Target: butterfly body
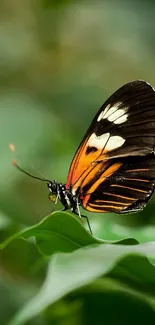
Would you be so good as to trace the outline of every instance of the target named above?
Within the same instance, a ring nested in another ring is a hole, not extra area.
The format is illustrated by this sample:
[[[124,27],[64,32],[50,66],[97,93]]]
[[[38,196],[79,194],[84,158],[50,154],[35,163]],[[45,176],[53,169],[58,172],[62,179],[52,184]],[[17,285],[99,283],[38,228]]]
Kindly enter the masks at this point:
[[[71,211],[76,212],[77,208],[78,201],[77,196],[74,196],[70,190],[66,189],[66,186],[59,182],[55,180],[48,183],[48,187],[50,192],[49,195],[49,199],[55,203],[56,204],[59,199],[64,207],[63,211],[64,210],[72,209],[71,210]]]

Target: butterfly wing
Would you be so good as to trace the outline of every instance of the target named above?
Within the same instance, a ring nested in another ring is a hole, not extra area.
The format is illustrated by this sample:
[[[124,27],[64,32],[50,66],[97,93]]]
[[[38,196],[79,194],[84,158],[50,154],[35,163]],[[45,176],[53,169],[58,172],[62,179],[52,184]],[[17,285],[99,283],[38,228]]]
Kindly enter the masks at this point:
[[[120,195],[122,187],[117,185],[119,184],[125,187],[131,187],[135,184],[137,196],[134,196],[132,202],[126,206],[120,205],[123,209],[131,207],[139,199],[145,201],[146,197],[150,196],[154,186],[154,167],[155,161],[152,153],[155,143],[155,93],[153,88],[147,83],[140,80],[128,83],[119,89],[105,102],[96,115],[78,148],[70,167],[66,187],[71,189],[73,194],[80,193],[80,200],[84,208],[98,210],[98,205],[101,207],[101,202],[96,202],[96,198],[103,198],[103,187],[105,192],[113,191],[117,189],[117,194]],[[148,159],[145,169],[149,170],[148,175],[148,183],[145,195],[138,196],[140,192],[140,186],[142,186],[142,179],[146,186],[145,178],[141,178],[141,172],[138,171],[134,174],[129,176],[130,180],[123,180],[124,175],[128,169],[128,164],[137,163],[136,170],[140,169],[139,162],[143,165],[146,155]],[[108,212],[113,201],[110,196],[109,202]],[[115,212],[122,211],[115,205]],[[141,181],[134,181],[132,178],[138,179],[140,177]],[[113,181],[109,186],[106,184]],[[103,202],[108,198],[105,196]],[[89,205],[94,203],[95,207]],[[103,209],[105,204],[102,204]]]
[[[152,194],[154,190],[155,182],[155,160],[153,154],[151,154],[146,157],[132,157],[124,158],[120,160],[115,159],[111,161],[111,165],[104,171],[100,173],[93,183],[89,182],[89,179],[85,186],[81,188],[81,202],[84,208],[90,211],[95,212],[107,212],[109,211],[118,213],[122,213],[136,211],[144,208]],[[114,169],[114,166],[121,164],[112,174],[109,173],[111,168]],[[107,177],[104,175],[107,174]]]

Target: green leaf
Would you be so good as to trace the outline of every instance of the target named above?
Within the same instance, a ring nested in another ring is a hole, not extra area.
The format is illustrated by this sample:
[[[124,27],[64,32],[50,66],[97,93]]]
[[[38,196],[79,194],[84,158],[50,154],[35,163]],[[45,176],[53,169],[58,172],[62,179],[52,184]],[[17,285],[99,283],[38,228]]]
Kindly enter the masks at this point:
[[[80,220],[73,215],[65,212],[55,212],[47,217],[46,217],[40,222],[34,226],[28,228],[11,236],[3,242],[0,246],[1,249],[5,248],[9,243],[18,238],[27,239],[31,237],[35,237],[36,244],[40,252],[45,255],[50,255],[56,252],[71,252],[82,247],[94,244],[105,243],[103,240],[91,236],[89,232],[85,229]],[[117,241],[113,243],[132,244],[137,244],[137,241],[131,238],[123,239],[121,241]]]
[[[117,245],[107,244],[103,245],[99,244],[94,247],[86,247],[71,253],[65,254],[56,254],[51,258],[46,279],[38,294],[27,303],[19,312],[11,322],[10,325],[21,325],[40,313],[50,305],[54,303],[66,295],[76,290],[95,283],[96,279],[103,277],[102,281],[102,285],[99,289],[103,291],[122,291],[134,296],[135,297],[143,300],[155,310],[155,267],[149,262],[147,258],[155,259],[155,242],[143,244],[128,246],[130,245]],[[142,282],[144,286],[144,288],[139,287]],[[108,278],[112,279],[108,284]],[[87,291],[88,287],[84,290]],[[105,282],[103,281],[105,277]]]

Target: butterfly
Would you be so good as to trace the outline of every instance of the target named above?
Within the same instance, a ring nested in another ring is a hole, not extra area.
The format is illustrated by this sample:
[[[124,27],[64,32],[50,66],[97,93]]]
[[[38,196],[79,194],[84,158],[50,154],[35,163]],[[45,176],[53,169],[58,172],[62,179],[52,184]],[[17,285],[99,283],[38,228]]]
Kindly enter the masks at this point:
[[[80,205],[86,210],[95,213],[103,213],[112,212],[121,214],[126,213],[135,212],[143,209],[154,192],[155,182],[155,158],[154,154],[155,138],[155,92],[152,86],[143,80],[135,80],[124,85],[113,93],[100,108],[93,120],[82,140],[72,160],[69,170],[66,185],[54,180],[47,182],[49,193],[49,199],[56,204],[59,199],[66,210],[69,209],[80,217],[85,217],[87,221],[91,234],[92,233],[88,218],[80,214]]]

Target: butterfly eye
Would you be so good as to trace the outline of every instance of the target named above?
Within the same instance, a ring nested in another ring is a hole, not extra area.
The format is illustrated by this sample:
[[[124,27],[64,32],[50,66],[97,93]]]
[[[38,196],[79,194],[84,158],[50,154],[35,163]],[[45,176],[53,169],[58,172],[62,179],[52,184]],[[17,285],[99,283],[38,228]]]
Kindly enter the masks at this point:
[[[52,191],[52,184],[51,183],[47,183],[48,188],[51,193]]]

